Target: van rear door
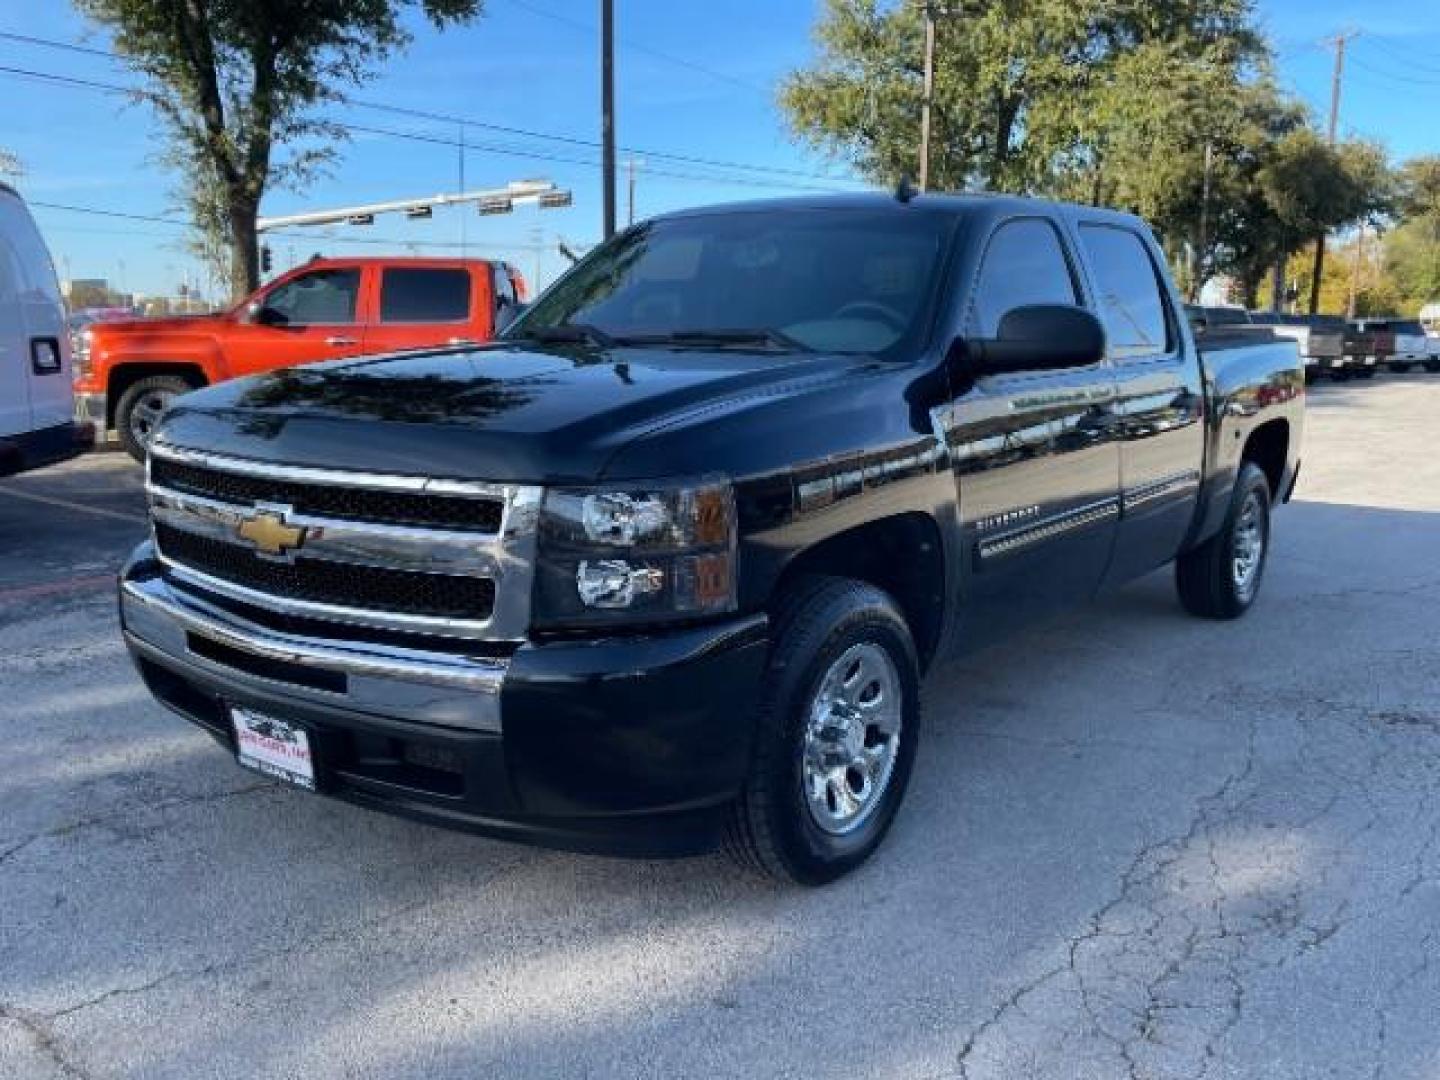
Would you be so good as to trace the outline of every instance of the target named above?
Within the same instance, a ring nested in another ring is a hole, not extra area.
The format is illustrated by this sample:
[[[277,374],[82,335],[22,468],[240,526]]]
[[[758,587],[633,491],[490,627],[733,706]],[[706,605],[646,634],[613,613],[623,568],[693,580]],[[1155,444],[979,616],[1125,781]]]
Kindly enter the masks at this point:
[[[73,393],[70,368],[70,351],[63,303],[50,255],[23,201],[9,188],[0,188],[0,293],[0,435],[49,429],[68,424],[73,418]]]

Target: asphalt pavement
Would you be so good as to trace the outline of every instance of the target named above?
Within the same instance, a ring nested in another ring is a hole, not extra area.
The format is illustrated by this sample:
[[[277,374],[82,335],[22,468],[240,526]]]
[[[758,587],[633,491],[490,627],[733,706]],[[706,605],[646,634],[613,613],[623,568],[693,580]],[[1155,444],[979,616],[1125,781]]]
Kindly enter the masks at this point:
[[[1440,1067],[1440,663],[1440,376],[1413,375],[1314,390],[1297,501],[1276,517],[1276,543],[1258,606],[1238,624],[1205,623],[1182,614],[1165,571],[929,678],[925,739],[906,806],[881,853],[856,875],[821,891],[786,888],[737,874],[722,858],[632,863],[533,850],[440,831],[286,789],[237,767],[217,745],[149,701],[119,646],[111,576],[144,528],[140,471],[119,455],[100,455],[0,484],[0,1077],[641,1077],[1436,1078]]]

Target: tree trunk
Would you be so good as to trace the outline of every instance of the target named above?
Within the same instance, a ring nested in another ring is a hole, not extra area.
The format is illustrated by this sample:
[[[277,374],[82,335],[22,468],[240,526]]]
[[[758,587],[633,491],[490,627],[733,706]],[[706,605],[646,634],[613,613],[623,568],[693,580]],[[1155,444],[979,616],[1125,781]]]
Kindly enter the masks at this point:
[[[1311,290],[1309,300],[1309,311],[1311,315],[1317,314],[1319,306],[1324,264],[1326,236],[1322,232],[1317,239],[1312,274]]]
[[[1282,256],[1277,259],[1272,269],[1272,286],[1271,311],[1277,313],[1283,311],[1286,300],[1286,259]]]
[[[228,235],[230,258],[230,287],[233,301],[238,301],[255,290],[260,283],[259,246],[255,225],[258,214],[258,202],[238,193],[230,192],[228,196]]]

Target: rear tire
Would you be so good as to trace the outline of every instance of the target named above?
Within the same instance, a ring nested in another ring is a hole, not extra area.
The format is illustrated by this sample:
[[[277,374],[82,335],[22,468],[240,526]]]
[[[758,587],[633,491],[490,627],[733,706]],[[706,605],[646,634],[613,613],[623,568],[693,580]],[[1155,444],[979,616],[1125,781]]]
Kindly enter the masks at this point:
[[[902,801],[915,757],[920,727],[918,658],[911,634],[897,605],[886,593],[856,580],[818,577],[803,580],[784,597],[775,614],[775,633],[756,723],[754,757],[745,788],[735,802],[726,835],[726,849],[739,864],[774,878],[806,885],[827,884],[861,865],[881,843]]]
[[[125,390],[117,402],[114,421],[120,444],[137,462],[145,463],[149,439],[159,420],[174,398],[193,389],[189,382],[178,376],[152,376],[138,381]]]
[[[1201,545],[1180,555],[1176,561],[1176,586],[1182,605],[1194,616],[1216,619],[1233,619],[1245,614],[1258,594],[1270,546],[1271,530],[1270,518],[1271,494],[1265,473],[1253,462],[1245,462],[1239,472],[1224,523],[1217,533]]]

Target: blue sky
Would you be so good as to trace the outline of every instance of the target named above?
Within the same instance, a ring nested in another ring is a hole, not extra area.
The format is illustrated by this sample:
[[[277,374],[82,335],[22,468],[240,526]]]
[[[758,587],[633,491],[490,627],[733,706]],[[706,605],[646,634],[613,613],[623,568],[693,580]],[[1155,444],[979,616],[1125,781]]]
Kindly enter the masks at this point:
[[[811,27],[821,5],[817,0],[617,0],[617,138],[638,157],[636,213],[639,217],[677,207],[815,188],[854,188],[846,167],[808,154],[788,137],[773,99],[777,80],[812,55]],[[356,98],[587,141],[598,139],[597,0],[490,0],[485,19],[442,35],[417,22],[415,44]],[[1349,47],[1341,131],[1380,139],[1397,159],[1440,149],[1440,5],[1433,0],[1261,0],[1258,13],[1277,46],[1282,82],[1321,114],[1328,108],[1332,52],[1320,40],[1341,29],[1362,31]],[[93,90],[56,86],[0,73],[0,147],[18,154],[27,171],[19,186],[30,201],[146,215],[174,214],[174,178],[154,157],[164,142],[149,112]],[[598,150],[468,127],[465,178],[471,188],[542,176],[574,190],[573,208],[484,218],[454,207],[423,223],[385,217],[371,227],[342,226],[272,243],[280,268],[318,251],[381,253],[413,244],[418,252],[451,253],[462,240],[473,255],[505,254],[547,279],[565,265],[553,250],[558,236],[578,245],[594,241],[601,225]],[[300,195],[276,191],[265,203],[270,214],[453,191],[459,180],[458,126],[348,107],[336,116],[350,124],[441,139],[435,144],[364,133],[343,144],[333,172]],[[200,267],[179,245],[180,228],[38,207],[35,211],[64,276],[104,277],[140,292],[167,292]],[[0,0],[0,30],[103,48],[108,43],[60,0]],[[0,65],[113,83],[129,79],[122,66],[103,57],[0,40]],[[658,153],[745,164],[743,171],[654,156]],[[623,174],[620,213],[625,218]]]

